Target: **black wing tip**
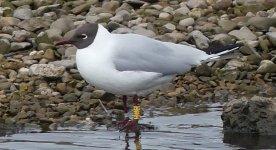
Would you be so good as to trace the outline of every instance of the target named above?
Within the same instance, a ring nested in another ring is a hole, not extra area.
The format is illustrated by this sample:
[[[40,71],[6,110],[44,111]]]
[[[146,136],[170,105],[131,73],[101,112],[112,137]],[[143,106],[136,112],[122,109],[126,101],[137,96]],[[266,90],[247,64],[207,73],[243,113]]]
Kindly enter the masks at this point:
[[[245,45],[242,43],[235,43],[237,44],[233,44],[224,46],[214,47],[210,47],[202,50],[208,54],[215,54],[228,50],[236,48],[239,48]]]

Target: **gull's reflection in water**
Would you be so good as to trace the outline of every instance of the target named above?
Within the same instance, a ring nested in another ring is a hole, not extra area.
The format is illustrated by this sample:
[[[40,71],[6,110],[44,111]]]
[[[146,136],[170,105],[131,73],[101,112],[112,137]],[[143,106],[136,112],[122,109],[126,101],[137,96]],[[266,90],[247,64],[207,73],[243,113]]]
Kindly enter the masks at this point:
[[[135,133],[135,136],[131,137],[130,135],[129,137],[129,132],[126,132],[125,139],[126,144],[125,149],[126,150],[130,150],[130,146],[129,142],[132,140],[134,140],[135,150],[142,150],[141,140],[140,142],[141,139],[140,138],[140,133]]]

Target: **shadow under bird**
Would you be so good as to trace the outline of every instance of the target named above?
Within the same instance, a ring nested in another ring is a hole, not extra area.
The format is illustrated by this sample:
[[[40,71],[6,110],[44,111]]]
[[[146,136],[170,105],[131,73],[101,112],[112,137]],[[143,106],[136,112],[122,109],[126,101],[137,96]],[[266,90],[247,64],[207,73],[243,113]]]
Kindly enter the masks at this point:
[[[217,60],[223,55],[234,50],[239,48],[241,45],[237,44],[229,47],[223,47],[216,51],[216,54],[210,54],[198,49],[184,45],[167,42],[164,42],[140,35],[134,34],[112,34],[100,24],[85,24],[76,30],[75,34],[70,39],[57,42],[56,45],[73,44],[78,48],[76,55],[76,61],[77,67],[82,77],[89,83],[100,89],[104,90],[111,93],[123,96],[124,108],[126,114],[128,112],[127,101],[127,96],[133,96],[133,101],[134,105],[133,110],[134,117],[133,120],[127,119],[119,123],[121,129],[128,131],[139,131],[138,122],[140,118],[140,109],[138,100],[138,96],[146,95],[157,89],[162,85],[169,82],[178,74],[183,74],[189,71],[193,67],[197,66],[205,62]]]

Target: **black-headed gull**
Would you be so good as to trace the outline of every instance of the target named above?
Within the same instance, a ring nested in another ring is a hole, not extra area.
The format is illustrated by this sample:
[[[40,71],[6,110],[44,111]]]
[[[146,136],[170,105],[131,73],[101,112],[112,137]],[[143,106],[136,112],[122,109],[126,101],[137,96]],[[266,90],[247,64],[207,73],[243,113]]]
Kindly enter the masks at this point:
[[[133,96],[134,108],[134,121],[126,121],[123,125],[123,129],[132,130],[136,129],[138,121],[140,117],[139,110],[138,96],[146,95],[157,89],[162,85],[169,82],[178,74],[182,74],[190,70],[192,67],[200,65],[202,62],[211,61],[220,57],[220,55],[224,54],[238,48],[238,47],[215,54],[208,54],[201,50],[184,45],[160,41],[140,35],[134,34],[112,34],[100,24],[86,24],[79,28],[78,28],[72,38],[56,43],[56,45],[71,44],[75,45],[78,49],[76,55],[77,68],[84,79],[91,84],[98,88],[114,94],[123,95],[123,100],[126,113],[127,111],[127,105],[126,107],[127,96]]]

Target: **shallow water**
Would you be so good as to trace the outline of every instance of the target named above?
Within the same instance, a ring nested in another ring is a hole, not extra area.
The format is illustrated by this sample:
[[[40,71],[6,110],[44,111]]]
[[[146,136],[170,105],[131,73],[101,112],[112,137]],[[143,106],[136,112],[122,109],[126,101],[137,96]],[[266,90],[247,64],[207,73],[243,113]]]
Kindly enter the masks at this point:
[[[126,140],[125,133],[119,132],[115,130],[108,130],[103,126],[98,127],[92,131],[88,129],[66,128],[61,128],[57,131],[49,131],[45,133],[41,133],[36,131],[28,132],[23,132],[0,137],[0,149],[11,150],[58,150],[102,150],[119,149],[117,150],[126,149],[144,149],[158,150],[181,149],[209,149],[213,150],[216,149],[220,150],[235,149],[276,149],[276,136],[266,136],[262,137],[258,136],[250,135],[223,134],[222,129],[222,122],[220,118],[221,112],[221,107],[210,107],[208,112],[196,113],[197,114],[175,115],[168,115],[168,112],[164,116],[162,112],[153,111],[153,117],[142,118],[141,123],[153,124],[157,129],[150,131],[143,131],[139,140],[132,138]],[[130,136],[134,136],[131,133]]]

